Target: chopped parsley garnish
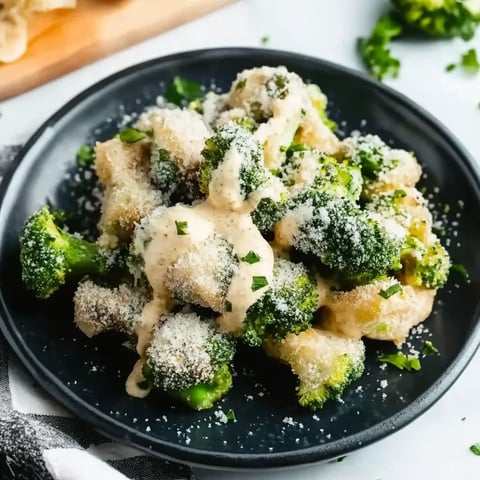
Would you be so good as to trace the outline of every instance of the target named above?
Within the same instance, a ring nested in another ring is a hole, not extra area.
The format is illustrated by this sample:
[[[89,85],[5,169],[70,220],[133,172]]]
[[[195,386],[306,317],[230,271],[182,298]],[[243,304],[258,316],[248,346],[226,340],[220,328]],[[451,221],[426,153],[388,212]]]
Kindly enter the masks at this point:
[[[236,91],[240,91],[244,89],[246,85],[247,81],[247,79],[242,79],[236,84],[235,89]]]
[[[178,105],[181,105],[183,101],[192,101],[202,96],[202,89],[199,83],[186,80],[178,76],[175,76],[171,84],[168,88],[165,97],[168,102]]]
[[[230,301],[226,301],[225,304],[225,308],[226,312],[232,312],[233,306],[231,302]]]
[[[402,289],[401,285],[397,283],[392,285],[385,289],[379,290],[378,294],[385,299],[388,299],[397,293],[402,291]]]
[[[480,71],[480,62],[478,58],[476,50],[472,48],[462,55],[461,60],[459,64],[454,63],[447,65],[446,70],[447,72],[451,72],[460,66],[465,71],[469,73],[475,74]]]
[[[132,144],[130,143],[135,143],[145,138],[146,134],[143,132],[139,130],[129,127],[128,127],[123,130],[117,134],[117,136],[123,143]]]
[[[227,419],[232,421],[236,421],[236,416],[234,411],[233,410],[229,410],[226,414]]]
[[[462,57],[461,61],[461,65],[464,69],[473,73],[478,73],[480,70],[480,63],[477,54],[476,49],[472,48],[465,53]]]
[[[450,268],[450,272],[454,272],[460,274],[462,277],[467,278],[468,278],[468,273],[466,268],[462,264],[458,264],[454,263],[456,264],[452,264]]]
[[[87,145],[81,145],[77,152],[76,156],[77,160],[77,164],[84,167],[90,165],[94,162],[94,149],[91,147]]]
[[[188,222],[186,221],[175,221],[177,235],[188,235],[189,233],[187,229],[188,229]]]
[[[260,41],[262,45],[267,45],[270,39],[268,35],[265,35],[261,37]]]
[[[421,369],[421,365],[419,359],[413,356],[406,356],[403,352],[398,352],[394,354],[384,355],[380,355],[378,358],[379,362],[388,363],[396,367],[401,370],[406,370],[410,371],[413,370],[417,371]]]
[[[252,264],[258,263],[261,259],[261,258],[258,254],[251,250],[244,256],[240,260],[247,263]]]
[[[402,198],[406,197],[407,193],[402,189],[396,189],[393,194],[394,199]]]
[[[431,341],[427,340],[426,340],[424,344],[424,346],[421,352],[424,356],[438,354],[439,352],[439,350],[435,347]]]
[[[400,69],[400,61],[392,56],[389,47],[391,40],[398,36],[402,33],[402,25],[389,15],[385,15],[380,17],[368,38],[360,38],[358,41],[358,49],[366,67],[373,76],[381,82],[385,76],[397,77]]]
[[[478,443],[472,444],[469,448],[472,453],[478,456],[480,456],[480,444]]]
[[[252,291],[256,291],[268,285],[268,282],[265,276],[253,276],[252,279],[251,289]]]
[[[444,212],[446,214],[448,214],[449,213],[451,208],[449,204],[448,203],[444,205],[443,213]]]

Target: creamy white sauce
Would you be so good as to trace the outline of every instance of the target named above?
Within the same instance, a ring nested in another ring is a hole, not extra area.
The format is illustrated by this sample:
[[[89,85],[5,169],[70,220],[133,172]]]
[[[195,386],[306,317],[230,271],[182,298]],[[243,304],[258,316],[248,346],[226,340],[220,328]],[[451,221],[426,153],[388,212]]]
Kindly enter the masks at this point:
[[[213,171],[209,187],[209,204],[215,209],[228,210],[235,211],[241,209],[244,203],[244,198],[241,191],[240,180],[240,170],[242,162],[242,155],[234,147],[227,151],[223,162]]]
[[[252,264],[243,261],[239,261],[239,266],[231,282],[226,298],[232,305],[232,311],[223,313],[218,320],[220,328],[224,331],[237,334],[241,332],[246,313],[249,307],[254,303],[264,294],[268,287],[252,291],[252,280],[254,276],[265,276],[270,285],[272,277],[274,257],[272,248],[262,236],[257,228],[253,223],[248,213],[226,212],[212,207],[209,199],[195,207],[196,211],[210,220],[215,226],[220,235],[232,245],[236,254],[239,259],[247,255],[251,250],[260,256],[260,261]]]
[[[151,389],[143,389],[139,387],[139,383],[145,380],[142,373],[143,365],[144,363],[142,359],[138,359],[132,371],[128,377],[125,384],[127,393],[132,396],[138,398],[144,398],[150,393]]]
[[[297,208],[285,215],[275,226],[274,230],[276,243],[281,247],[287,247],[291,246],[295,237],[298,233],[301,226],[309,221],[313,216],[314,211],[312,206],[305,205]]]

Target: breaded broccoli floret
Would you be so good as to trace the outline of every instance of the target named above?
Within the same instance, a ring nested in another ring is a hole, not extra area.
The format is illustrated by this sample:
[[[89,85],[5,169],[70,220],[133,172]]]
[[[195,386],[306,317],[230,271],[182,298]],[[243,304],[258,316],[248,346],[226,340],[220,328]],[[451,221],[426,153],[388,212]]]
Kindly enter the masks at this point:
[[[396,10],[397,15],[402,22],[413,29],[434,37],[440,37],[444,38],[455,37],[460,37],[466,40],[470,40],[474,36],[476,29],[480,22],[480,8],[476,0],[391,0]]]
[[[406,284],[414,286],[422,286],[428,288],[438,288],[444,285],[448,279],[449,272],[451,265],[450,259],[448,253],[436,238],[432,235],[433,238],[431,243],[425,244],[413,236],[408,236],[401,250],[401,257],[402,267],[401,278]]]
[[[209,408],[229,390],[232,384],[232,379],[230,367],[235,351],[235,345],[233,339],[228,335],[220,332],[215,328],[213,320],[204,319],[194,313],[176,313],[161,317],[158,325],[154,330],[151,344],[146,353],[146,360],[143,372],[144,378],[154,386],[181,400],[192,408],[198,410]]]
[[[150,295],[146,289],[132,286],[122,283],[118,287],[108,288],[91,281],[87,280],[78,284],[74,297],[74,320],[78,328],[89,338],[106,331],[118,331],[132,336],[135,332],[135,325],[139,319],[144,306],[150,299]]]
[[[346,148],[346,160],[350,163],[360,167],[364,181],[364,185],[363,196],[369,197],[375,192],[398,188],[413,187],[420,180],[421,170],[420,166],[413,155],[403,150],[393,149],[388,146],[377,135],[367,135],[365,136],[353,136],[344,140],[343,143]]]
[[[341,197],[345,196],[354,200],[358,200],[362,191],[363,183],[361,171],[359,166],[351,164],[346,161],[340,161],[333,157],[322,153],[315,149],[299,144],[293,144],[286,151],[286,162],[281,166],[280,175],[285,184],[289,187],[293,193],[307,186],[314,185],[317,190],[326,191],[332,195]]]
[[[200,115],[193,111],[184,109],[153,108],[141,117],[138,123],[143,129],[153,129],[153,139],[151,149],[151,161],[150,176],[153,182],[161,192],[163,203],[168,206],[178,202],[189,203],[201,197],[198,184],[198,168],[202,158],[200,153],[209,134],[207,128]]]
[[[268,355],[287,363],[291,366],[293,372],[298,378],[297,394],[300,405],[314,410],[322,408],[326,401],[340,397],[347,386],[361,376],[364,370],[365,348],[362,341],[347,338],[332,333],[312,328],[297,335],[291,334],[281,341],[268,340],[263,344]]]
[[[200,190],[207,195],[212,187],[211,182],[215,172],[230,156],[231,170],[229,176],[238,175],[238,179],[241,196],[245,199],[267,181],[266,171],[263,164],[263,154],[261,145],[257,142],[251,133],[241,126],[234,122],[229,122],[218,127],[213,136],[206,140],[205,147],[202,151],[204,159],[200,166]],[[221,190],[225,185],[213,185],[214,189]],[[239,158],[231,160],[231,156],[238,156]]]
[[[343,288],[367,283],[391,270],[399,267],[400,245],[396,238],[388,234],[384,227],[372,219],[351,200],[347,198],[338,198],[310,187],[291,200],[289,211],[275,227],[275,238],[281,246],[292,246],[302,253],[314,255],[322,265],[329,267],[335,274]]]
[[[105,188],[102,206],[102,213],[98,226],[101,234],[98,241],[103,246],[114,249],[118,244],[129,240],[133,232],[135,225],[139,221],[161,203],[161,197],[159,193],[154,187],[149,178],[149,159],[150,145],[144,140],[135,143],[123,143],[118,137],[102,143],[97,143],[95,150],[95,168],[99,179]]]
[[[167,269],[166,282],[174,297],[182,301],[195,304],[219,312],[225,311],[225,300],[232,278],[238,268],[238,260],[232,246],[218,234],[212,234],[192,250],[182,255]]]
[[[248,309],[246,316],[242,337],[245,342],[252,346],[260,345],[265,337],[270,337],[276,340],[282,339],[289,333],[297,333],[310,328],[313,315],[318,307],[318,299],[315,280],[303,264],[298,264],[282,259],[277,259],[274,266],[272,282],[267,292]]]
[[[79,278],[84,275],[91,274],[104,274],[109,268],[111,258],[106,254],[95,244],[84,240],[79,236],[68,233],[57,226],[55,217],[48,206],[44,206],[27,219],[20,236],[20,259],[22,270],[22,278],[25,285],[39,298],[46,299],[72,278]]]
[[[432,216],[427,206],[427,203],[420,192],[414,188],[405,188],[390,190],[372,195],[369,201],[365,204],[365,208],[376,218],[380,216],[391,221],[395,221],[404,231],[404,238],[409,233],[423,241],[427,241],[431,233],[432,221]]]

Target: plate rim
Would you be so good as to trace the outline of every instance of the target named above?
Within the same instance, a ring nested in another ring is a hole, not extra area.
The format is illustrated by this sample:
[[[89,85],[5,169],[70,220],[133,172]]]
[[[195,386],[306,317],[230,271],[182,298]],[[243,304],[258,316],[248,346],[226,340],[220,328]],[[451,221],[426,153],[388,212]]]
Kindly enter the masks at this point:
[[[250,453],[233,453],[196,449],[151,437],[147,434],[125,425],[82,400],[36,359],[15,327],[15,323],[8,312],[0,285],[0,329],[8,343],[23,364],[41,386],[45,390],[60,403],[93,428],[111,439],[131,445],[147,453],[193,466],[226,470],[258,470],[296,467],[331,460],[373,443],[408,425],[434,405],[456,381],[472,359],[480,344],[480,308],[475,314],[476,321],[459,353],[431,387],[415,400],[394,415],[367,429],[345,438],[326,444],[320,444],[292,452]],[[151,66],[173,61],[186,61],[192,59],[205,61],[227,56],[245,57],[250,56],[281,56],[287,64],[289,60],[309,62],[337,72],[376,89],[407,108],[436,130],[459,155],[464,172],[480,193],[480,167],[454,134],[429,112],[405,95],[369,77],[364,73],[335,63],[311,56],[289,51],[246,47],[228,47],[184,51],[148,60],[125,68],[96,82],[73,97],[47,119],[32,135],[18,153],[4,176],[0,186],[0,214],[4,213],[4,201],[16,172],[23,159],[42,137],[45,131],[52,127],[82,101],[111,83],[139,70],[148,70]],[[0,238],[0,249],[3,242]]]

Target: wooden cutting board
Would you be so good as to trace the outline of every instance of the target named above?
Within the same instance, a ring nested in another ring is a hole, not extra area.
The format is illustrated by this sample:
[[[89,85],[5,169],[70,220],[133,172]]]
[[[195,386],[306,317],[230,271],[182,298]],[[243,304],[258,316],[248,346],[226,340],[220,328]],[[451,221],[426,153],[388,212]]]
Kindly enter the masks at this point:
[[[78,0],[78,8],[71,10],[60,10],[39,14],[29,20],[29,45],[26,54],[15,62],[8,64],[0,64],[0,101],[31,89],[94,61],[200,16],[231,2],[233,0]]]

